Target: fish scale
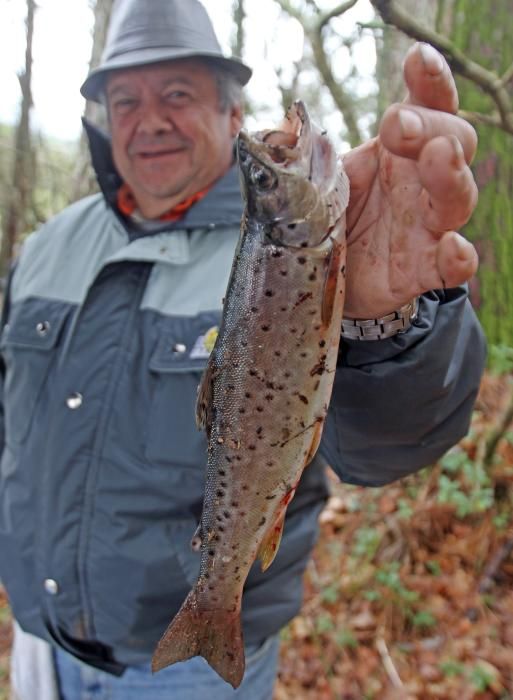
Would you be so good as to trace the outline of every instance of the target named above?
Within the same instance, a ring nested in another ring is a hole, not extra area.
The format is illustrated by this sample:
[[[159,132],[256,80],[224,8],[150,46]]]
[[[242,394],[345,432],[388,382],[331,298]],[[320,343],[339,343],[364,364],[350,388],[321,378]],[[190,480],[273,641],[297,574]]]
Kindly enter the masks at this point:
[[[344,292],[345,248],[345,210],[348,199],[348,181],[326,137],[311,125],[303,103],[295,103],[281,132],[240,133],[238,143],[246,207],[227,292],[219,334],[199,389],[197,412],[198,424],[208,432],[208,457],[203,511],[197,535],[201,543],[200,572],[195,586],[159,642],[153,661],[154,670],[199,654],[227,681],[237,688],[244,674],[244,654],[240,615],[244,582],[255,559],[259,556],[264,570],[271,564],[279,546],[285,513],[302,473],[318,447],[328,407],[337,359]],[[292,132],[296,143],[286,136]]]

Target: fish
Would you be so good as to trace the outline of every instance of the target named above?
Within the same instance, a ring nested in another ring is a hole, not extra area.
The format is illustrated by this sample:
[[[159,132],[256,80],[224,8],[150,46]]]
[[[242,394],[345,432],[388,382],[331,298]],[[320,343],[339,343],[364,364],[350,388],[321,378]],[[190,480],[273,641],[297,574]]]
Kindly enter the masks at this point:
[[[295,101],[278,127],[251,133],[241,129],[237,138],[237,153],[245,207],[218,334],[199,388],[196,409],[198,426],[207,432],[208,456],[203,508],[200,523],[192,543],[202,552],[198,579],[158,644],[152,660],[153,672],[196,655],[201,655],[224,680],[236,689],[243,679],[245,663],[241,615],[243,587],[253,562],[259,557],[263,571],[271,565],[280,544],[287,507],[293,497],[303,471],[318,449],[330,399],[337,361],[345,287],[346,209],[349,198],[349,181],[327,135],[311,121],[304,102]]]

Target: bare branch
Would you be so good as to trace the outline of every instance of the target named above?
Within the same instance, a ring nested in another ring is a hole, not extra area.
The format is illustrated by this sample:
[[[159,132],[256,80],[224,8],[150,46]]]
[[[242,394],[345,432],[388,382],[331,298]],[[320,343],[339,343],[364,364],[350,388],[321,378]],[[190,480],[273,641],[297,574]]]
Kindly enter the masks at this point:
[[[312,46],[315,64],[338,109],[342,115],[348,131],[348,140],[352,147],[362,142],[362,137],[360,132],[354,107],[354,99],[347,94],[334,75],[324,45],[323,30],[330,20],[346,11],[356,4],[357,0],[348,0],[312,21],[312,19],[307,17],[287,0],[277,0],[282,10],[299,21],[303,27],[304,31]]]
[[[498,128],[512,135],[513,135],[513,130],[510,125],[505,125],[498,113],[488,114],[473,111],[459,110],[458,115],[474,126],[482,124]]]
[[[504,73],[500,80],[501,84],[505,87],[513,78],[513,65],[512,63]]]
[[[356,4],[357,0],[346,0],[346,2],[341,3],[328,12],[324,13],[319,21],[318,25],[321,30],[329,21],[335,17],[340,16],[350,9]]]
[[[386,23],[393,25],[415,40],[430,44],[443,54],[455,72],[473,82],[491,97],[497,106],[500,116],[500,127],[509,134],[513,128],[513,111],[510,98],[504,86],[503,80],[494,72],[487,69],[470,59],[445,36],[420,24],[402,10],[395,0],[370,0]]]

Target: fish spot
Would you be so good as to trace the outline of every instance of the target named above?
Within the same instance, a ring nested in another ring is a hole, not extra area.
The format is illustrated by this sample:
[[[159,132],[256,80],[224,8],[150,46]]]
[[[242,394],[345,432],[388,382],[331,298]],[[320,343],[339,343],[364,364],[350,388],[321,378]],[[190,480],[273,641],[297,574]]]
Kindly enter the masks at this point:
[[[264,409],[262,408],[264,407],[258,406],[256,408],[257,412],[263,412]]]
[[[220,498],[224,497],[225,493],[223,490],[220,489],[216,491],[216,496]]]
[[[225,530],[225,529],[221,524],[220,526],[219,524],[218,529],[220,532],[224,532]]]
[[[256,446],[254,444],[250,444],[249,446],[248,444],[248,449],[252,451],[256,450]]]
[[[262,426],[259,426],[256,430],[256,434],[259,435],[261,434],[263,429]]]
[[[257,370],[256,370],[252,368],[252,369],[249,370],[249,375],[252,376],[257,376],[258,373]]]
[[[274,500],[272,499],[276,498],[276,494],[271,494],[267,496],[266,495],[266,500]]]
[[[307,397],[302,394],[298,394],[298,398],[305,404],[308,404],[309,402]]]
[[[245,392],[245,397],[249,399],[250,398],[252,397],[251,393],[249,392]]]
[[[265,523],[266,522],[266,518],[263,516],[258,524],[258,527],[262,527]]]
[[[244,407],[240,407],[238,410],[239,413],[241,414],[245,414],[246,412],[245,408]]]
[[[319,347],[323,348],[324,346],[325,348],[326,342],[325,340],[321,340],[320,342],[319,340]]]
[[[244,483],[241,487],[242,491],[248,491],[249,489],[249,487],[245,484]]]
[[[254,306],[253,306],[249,308],[252,313],[257,313],[258,311],[258,307]]]
[[[291,223],[287,225],[287,229],[288,228],[292,230],[294,230],[296,227],[296,223]]]
[[[341,269],[341,273],[344,277],[345,276],[346,268],[345,264],[344,267],[343,265]]]
[[[282,352],[278,350],[274,352],[274,355],[277,357],[281,357]]]
[[[280,257],[284,254],[283,253],[280,249],[274,248],[272,250],[272,256],[275,257]]]
[[[275,462],[271,460],[267,462],[266,461],[266,466],[270,467],[274,466]]]
[[[315,281],[317,278],[316,274],[313,272],[309,275],[308,279],[311,281]]]
[[[280,270],[280,275],[285,276],[289,275],[288,274],[288,271],[286,270]]]
[[[220,482],[220,486],[223,488],[227,488],[228,484],[225,482]]]
[[[213,549],[209,550],[208,551],[208,555],[212,557],[215,556],[215,550],[211,550]]]
[[[218,522],[222,522],[223,519],[222,518],[219,514],[218,516],[217,514],[216,519]]]
[[[304,351],[300,353],[301,358],[302,357],[305,358],[308,356],[308,353]]]
[[[224,511],[223,512],[223,516],[227,519],[229,519],[231,516],[230,512],[226,510]]]
[[[304,265],[306,262],[306,258],[302,256],[299,256],[297,259],[298,264]]]
[[[291,377],[291,373],[289,371],[285,371],[287,372],[284,372],[284,376],[285,378],[289,378]]]
[[[265,292],[265,296],[269,297],[273,297],[275,293],[274,292],[273,290],[269,289],[268,288]]]
[[[226,475],[226,471],[224,469],[220,469],[219,468],[218,473],[220,476],[224,476]],[[228,459],[226,460],[231,462],[231,460],[230,458],[226,458]]]
[[[261,326],[261,330],[265,332],[269,331],[270,329],[270,325],[268,324],[264,324]]]
[[[320,383],[320,380],[317,380],[313,388],[315,392],[319,387]]]
[[[267,401],[272,401],[274,399],[274,395],[270,393],[266,393],[264,397]]]
[[[232,501],[231,504],[231,506],[235,508],[239,506],[239,503],[236,501]]]

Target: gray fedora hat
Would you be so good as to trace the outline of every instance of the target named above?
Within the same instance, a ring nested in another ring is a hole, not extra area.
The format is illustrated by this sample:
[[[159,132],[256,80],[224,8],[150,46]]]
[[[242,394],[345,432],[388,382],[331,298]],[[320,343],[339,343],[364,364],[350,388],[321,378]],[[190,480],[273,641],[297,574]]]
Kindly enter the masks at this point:
[[[169,60],[191,57],[204,57],[219,64],[232,73],[241,85],[245,85],[251,77],[252,70],[238,59],[224,56],[222,52],[210,19],[203,5],[197,0],[115,0],[106,40],[106,44],[99,66],[91,71],[81,88],[81,93],[86,99],[100,101],[106,76],[112,70],[141,66]]]

